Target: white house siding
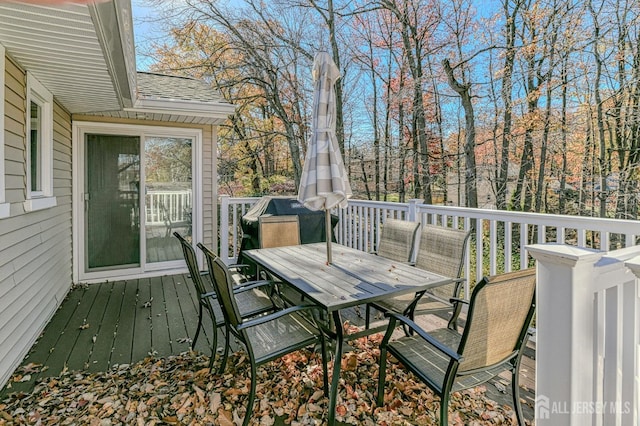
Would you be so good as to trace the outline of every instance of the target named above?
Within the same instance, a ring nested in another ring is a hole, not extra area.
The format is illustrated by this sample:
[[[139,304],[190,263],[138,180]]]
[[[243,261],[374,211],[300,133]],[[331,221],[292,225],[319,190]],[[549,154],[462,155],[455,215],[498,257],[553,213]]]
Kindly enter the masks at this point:
[[[14,62],[7,57],[5,76],[5,162],[6,200],[10,205],[10,216],[0,220],[0,386],[4,385],[12,372],[22,360],[71,287],[72,261],[72,216],[71,201],[72,185],[71,162],[71,115],[54,100],[53,193],[57,200],[56,207],[26,213],[23,206],[26,195],[26,139],[25,135],[26,73]]]

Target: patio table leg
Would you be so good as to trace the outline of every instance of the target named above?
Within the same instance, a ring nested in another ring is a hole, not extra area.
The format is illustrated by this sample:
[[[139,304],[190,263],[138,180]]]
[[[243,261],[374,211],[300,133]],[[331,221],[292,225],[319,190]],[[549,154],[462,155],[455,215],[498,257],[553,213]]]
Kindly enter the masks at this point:
[[[343,342],[343,324],[339,310],[333,311],[333,317],[336,334],[335,338],[336,340],[336,344],[334,360],[334,364],[332,372],[332,376],[331,387],[329,395],[328,422],[329,426],[335,425],[336,410],[338,387],[340,377],[341,361]]]

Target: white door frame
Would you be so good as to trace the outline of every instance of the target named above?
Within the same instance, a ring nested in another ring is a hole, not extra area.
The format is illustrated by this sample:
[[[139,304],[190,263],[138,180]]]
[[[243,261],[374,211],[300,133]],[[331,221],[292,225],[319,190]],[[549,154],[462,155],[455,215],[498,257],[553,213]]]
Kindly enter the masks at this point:
[[[85,283],[102,282],[106,280],[129,279],[162,275],[173,272],[185,271],[184,260],[147,265],[143,232],[145,227],[144,214],[140,213],[141,245],[140,267],[132,268],[85,272],[85,228],[84,205],[85,163],[85,134],[104,134],[130,136],[140,136],[141,149],[147,137],[176,137],[189,138],[193,140],[192,151],[192,169],[193,181],[192,232],[194,243],[202,241],[202,218],[203,214],[202,199],[202,130],[193,128],[179,128],[173,127],[78,121],[74,121],[72,128],[73,137],[72,142],[73,163],[72,167],[73,191],[72,195],[73,205],[73,283]],[[141,182],[144,182],[144,149],[141,150]],[[144,198],[141,194],[141,201],[142,205]]]

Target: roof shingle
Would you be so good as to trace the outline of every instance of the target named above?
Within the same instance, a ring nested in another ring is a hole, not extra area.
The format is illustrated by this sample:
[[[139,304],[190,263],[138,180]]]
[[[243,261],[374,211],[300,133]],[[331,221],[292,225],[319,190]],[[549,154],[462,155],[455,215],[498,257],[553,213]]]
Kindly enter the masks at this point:
[[[220,94],[204,81],[186,77],[166,75],[144,72],[137,72],[137,99],[172,100],[204,102],[209,103],[226,103]]]

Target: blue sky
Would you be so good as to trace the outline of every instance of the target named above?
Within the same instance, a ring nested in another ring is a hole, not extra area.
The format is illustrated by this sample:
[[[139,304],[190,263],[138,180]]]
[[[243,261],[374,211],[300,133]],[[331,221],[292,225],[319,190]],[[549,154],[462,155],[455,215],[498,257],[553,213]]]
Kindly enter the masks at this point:
[[[132,0],[133,23],[134,29],[134,37],[136,46],[137,68],[140,71],[147,71],[152,62],[150,58],[144,56],[145,47],[149,45],[150,41],[159,38],[163,37],[163,32],[159,24],[150,22],[159,16],[154,7],[148,6],[144,0]]]

